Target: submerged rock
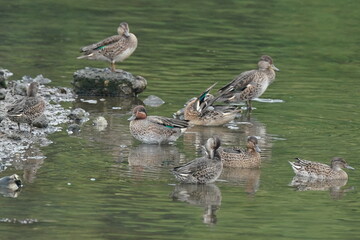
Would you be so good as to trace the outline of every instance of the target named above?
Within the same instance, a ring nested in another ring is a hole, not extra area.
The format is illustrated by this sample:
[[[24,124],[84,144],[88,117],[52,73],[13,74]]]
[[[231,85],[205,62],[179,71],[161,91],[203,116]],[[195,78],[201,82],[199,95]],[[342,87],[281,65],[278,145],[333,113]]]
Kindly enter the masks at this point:
[[[149,96],[143,101],[145,105],[153,107],[157,107],[160,106],[166,102],[164,101],[160,98],[154,95],[151,95]]]
[[[131,97],[136,96],[140,93],[144,91],[147,85],[146,79],[141,76],[135,76],[128,72],[122,70],[118,70],[115,72],[110,71],[110,69],[105,69],[93,68],[85,67],[87,68],[76,71],[73,76],[74,79],[72,83],[74,87],[75,92],[80,95],[95,96],[110,96]]]

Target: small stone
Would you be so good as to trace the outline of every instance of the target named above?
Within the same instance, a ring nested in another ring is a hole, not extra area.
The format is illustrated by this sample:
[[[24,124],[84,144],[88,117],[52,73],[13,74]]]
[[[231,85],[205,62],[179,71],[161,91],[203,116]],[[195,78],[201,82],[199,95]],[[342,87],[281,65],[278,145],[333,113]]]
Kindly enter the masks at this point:
[[[42,115],[37,118],[33,121],[33,126],[37,127],[38,128],[44,128],[48,127],[49,123],[49,121],[43,113]]]
[[[84,120],[88,117],[89,113],[87,113],[84,109],[80,108],[75,108],[77,109],[72,110],[70,114],[67,116],[72,120],[73,120],[77,122],[81,122],[86,121]]]
[[[152,95],[148,96],[143,102],[148,106],[155,107],[157,107],[165,103],[165,101],[164,101],[160,98],[154,95]]]
[[[104,131],[106,128],[108,124],[107,120],[102,116],[100,116],[96,118],[93,122],[93,123],[95,127],[98,131]]]
[[[71,124],[70,126],[69,124],[67,131],[69,135],[74,134],[76,134],[80,132],[80,125],[76,124]]]
[[[6,91],[5,89],[1,88],[0,89],[0,100],[4,100],[7,92]]]

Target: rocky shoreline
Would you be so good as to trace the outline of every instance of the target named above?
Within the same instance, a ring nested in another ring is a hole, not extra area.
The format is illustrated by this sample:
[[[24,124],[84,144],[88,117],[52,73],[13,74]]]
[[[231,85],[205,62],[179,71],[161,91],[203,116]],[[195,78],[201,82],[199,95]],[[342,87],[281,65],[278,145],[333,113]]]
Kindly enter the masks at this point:
[[[53,143],[46,137],[51,134],[62,130],[62,124],[71,124],[76,121],[86,121],[88,114],[84,110],[74,109],[66,109],[60,104],[63,102],[74,102],[77,96],[72,89],[61,87],[52,87],[44,85],[52,81],[40,75],[34,78],[25,76],[20,80],[12,81],[7,84],[7,88],[2,88],[1,91],[4,95],[4,99],[0,101],[0,172],[11,166],[16,166],[17,170],[29,158],[29,149],[35,154],[38,147],[46,146]],[[40,83],[38,95],[44,99],[46,103],[46,109],[43,115],[38,118],[34,123],[34,127],[31,133],[29,124],[21,124],[21,130],[19,131],[16,123],[9,120],[6,116],[7,106],[12,103],[17,99],[24,97],[26,94],[26,86],[33,81]],[[45,158],[45,157],[34,154],[30,154],[32,158]]]

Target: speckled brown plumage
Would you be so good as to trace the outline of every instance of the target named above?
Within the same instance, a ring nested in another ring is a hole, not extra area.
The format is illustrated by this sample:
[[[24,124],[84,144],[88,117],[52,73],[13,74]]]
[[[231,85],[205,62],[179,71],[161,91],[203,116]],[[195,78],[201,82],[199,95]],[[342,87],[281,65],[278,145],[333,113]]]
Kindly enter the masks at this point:
[[[258,142],[256,137],[252,136],[248,138],[247,143],[247,148],[246,150],[239,148],[219,148],[219,151],[224,167],[229,167],[252,168],[259,168],[261,164],[260,148],[257,146]]]
[[[258,69],[254,70],[247,71],[242,73],[236,77],[229,83],[219,89],[219,93],[225,93],[223,97],[217,101],[234,102],[239,102],[246,101],[248,109],[251,109],[251,100],[259,97],[264,93],[269,85],[274,81],[276,76],[275,72],[280,70],[274,66],[272,58],[269,56],[265,55],[260,58],[258,65]]]
[[[203,184],[215,182],[222,172],[223,166],[218,150],[221,144],[219,137],[213,137],[208,139],[205,145],[206,154],[203,157],[197,158],[186,164],[182,166],[176,167],[172,170],[172,172],[177,180],[184,183],[196,183]]]
[[[85,55],[77,57],[79,59],[83,59],[107,61],[111,63],[111,70],[115,72],[115,63],[124,61],[127,58],[134,52],[137,47],[137,43],[138,43],[137,39],[135,35],[129,32],[129,25],[125,22],[121,22],[117,30],[119,34],[107,38],[101,41],[81,48],[81,52]]]
[[[129,128],[130,128],[130,132],[134,138],[144,143],[151,144],[160,144],[172,142],[176,141],[180,136],[184,133],[188,126],[188,122],[183,120],[158,116],[148,116],[145,107],[141,105],[134,107],[132,117],[129,118],[130,123]]]
[[[29,86],[27,90],[27,96],[17,101],[8,107],[7,115],[9,119],[13,121],[18,123],[19,131],[20,129],[20,123],[28,123],[32,128],[32,124],[35,119],[42,115],[45,109],[45,103],[42,98],[37,96],[38,88],[39,84],[36,82],[32,82]]]
[[[296,158],[297,161],[293,162],[289,162],[293,169],[296,175],[310,178],[323,179],[348,179],[348,174],[341,168],[355,169],[350,166],[347,163],[344,159],[337,157],[332,159],[330,166],[322,163],[305,160],[299,159],[301,158]]]

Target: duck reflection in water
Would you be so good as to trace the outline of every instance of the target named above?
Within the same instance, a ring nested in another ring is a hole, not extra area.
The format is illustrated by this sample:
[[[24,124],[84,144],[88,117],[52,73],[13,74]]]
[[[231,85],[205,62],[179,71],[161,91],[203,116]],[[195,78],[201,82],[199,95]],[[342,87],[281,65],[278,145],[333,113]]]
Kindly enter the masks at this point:
[[[222,198],[220,189],[214,184],[180,184],[176,185],[173,191],[170,196],[173,200],[177,201],[186,202],[192,205],[202,207],[204,208],[203,219],[203,223],[207,224],[212,225],[217,223],[217,219],[216,212],[220,207]]]
[[[137,146],[132,148],[131,147],[128,158],[129,166],[135,167],[158,167],[178,164],[180,160],[181,156],[176,146],[170,145],[157,145],[141,144]]]
[[[296,191],[329,191],[330,197],[335,200],[340,199],[344,197],[345,193],[352,190],[354,188],[343,188],[347,183],[347,179],[331,179],[333,180],[310,179],[306,177],[298,176],[294,176],[289,186],[290,186],[296,189]]]
[[[341,168],[346,168],[354,170],[354,168],[348,165],[346,161],[342,158],[338,157],[334,157],[331,161],[331,165],[330,166],[326,164],[296,158],[297,161],[293,162],[289,162],[293,169],[296,175],[292,181],[289,185],[295,187],[299,191],[325,191],[329,190],[332,198],[338,199],[343,196],[344,192],[348,191],[341,188],[346,185],[348,178],[347,173]]]
[[[250,197],[254,197],[259,188],[260,184],[260,180],[261,170],[258,168],[252,169],[236,168],[228,167],[224,167],[222,173],[220,177],[220,179],[224,180],[228,182],[232,185],[238,185],[243,188],[244,188],[244,192]]]

